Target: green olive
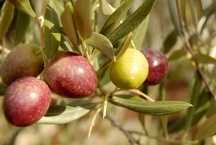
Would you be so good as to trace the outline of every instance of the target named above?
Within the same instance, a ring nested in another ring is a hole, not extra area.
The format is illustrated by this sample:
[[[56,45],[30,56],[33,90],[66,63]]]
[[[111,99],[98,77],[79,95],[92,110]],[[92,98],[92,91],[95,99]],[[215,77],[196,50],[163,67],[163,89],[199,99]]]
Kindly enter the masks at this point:
[[[110,78],[113,83],[118,87],[124,89],[133,89],[137,88],[142,85],[142,84],[146,79],[148,75],[149,69],[148,61],[147,60],[143,54],[139,51],[135,49],[129,48],[122,54],[122,55],[118,57],[116,61],[112,63],[110,70]]]

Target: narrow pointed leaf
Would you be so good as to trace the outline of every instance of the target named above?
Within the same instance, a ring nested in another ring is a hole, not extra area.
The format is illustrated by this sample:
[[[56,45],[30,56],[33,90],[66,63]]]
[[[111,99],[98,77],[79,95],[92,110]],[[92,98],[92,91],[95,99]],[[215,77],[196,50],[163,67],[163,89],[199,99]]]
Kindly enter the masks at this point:
[[[118,97],[112,97],[114,98],[110,101],[113,103],[119,106],[121,106],[137,112],[154,115],[158,116],[159,115],[168,115],[181,111],[185,110],[190,107],[192,107],[192,105],[186,102],[180,101],[159,101],[153,102],[143,101],[135,99],[126,99]]]
[[[140,50],[143,49],[142,46],[143,43],[146,35],[146,33],[148,29],[149,20],[150,16],[147,16],[145,19],[135,31],[133,34],[133,38],[136,48]]]
[[[172,30],[167,36],[164,41],[163,44],[163,51],[164,53],[168,53],[173,47],[176,43],[177,42],[178,32],[176,30]]]
[[[145,0],[141,6],[131,15],[121,24],[109,35],[108,36],[112,43],[116,43],[118,40],[122,38],[130,32],[137,28],[139,25],[147,16],[150,12],[154,4],[155,0]]]
[[[48,4],[51,8],[55,10],[58,15],[62,14],[64,10],[63,2],[58,0],[49,0],[48,3]]]
[[[36,14],[31,6],[30,1],[28,0],[11,0],[14,4],[15,2],[15,6],[19,9],[23,11],[30,16],[34,18],[35,16],[36,18]]]
[[[78,119],[82,117],[88,113],[89,111],[90,110],[80,107],[75,107],[67,106],[64,108],[60,107],[55,109],[55,112],[49,114],[48,116],[44,116],[41,120],[38,121],[38,123],[49,124],[65,124]]]
[[[67,36],[70,41],[73,45],[73,46],[77,46],[79,45],[79,41],[75,26],[75,24],[72,17],[73,12],[72,7],[70,3],[68,3],[65,5],[65,9],[61,16],[61,20],[63,27],[64,32]]]
[[[12,30],[11,37],[12,38],[15,45],[16,45],[24,41],[27,33],[29,29],[28,29],[31,22],[31,17],[22,11],[18,10],[16,16],[16,18],[11,28],[10,29],[11,32]]]
[[[45,46],[44,51],[48,59],[49,58],[50,58],[54,56],[60,44],[61,34],[59,33],[60,29],[60,25],[58,20],[58,16],[55,10],[54,10],[50,7],[48,5],[46,12],[45,19],[53,25],[51,27],[47,27],[47,25],[46,24],[44,29],[45,31]]]
[[[2,39],[7,32],[12,22],[14,15],[14,7],[12,3],[7,0],[7,2],[6,0],[1,10],[0,17],[0,40],[2,40]]]
[[[101,30],[101,33],[106,35],[108,34],[116,28],[120,23],[120,21],[124,18],[124,14],[125,16],[130,6],[133,1],[131,0],[125,0],[125,1],[119,8],[114,11],[116,12],[113,12],[113,14],[109,16]]]
[[[86,43],[91,46],[98,49],[99,50],[106,56],[111,59],[115,58],[114,57],[113,46],[111,42],[110,42],[108,38],[101,34],[95,32],[93,33],[92,33],[91,37],[86,40]]]
[[[74,18],[76,25],[76,26],[78,29],[80,33],[80,34],[84,39],[90,37],[92,32],[91,23],[91,1],[89,0],[77,0],[75,4],[74,11]]]

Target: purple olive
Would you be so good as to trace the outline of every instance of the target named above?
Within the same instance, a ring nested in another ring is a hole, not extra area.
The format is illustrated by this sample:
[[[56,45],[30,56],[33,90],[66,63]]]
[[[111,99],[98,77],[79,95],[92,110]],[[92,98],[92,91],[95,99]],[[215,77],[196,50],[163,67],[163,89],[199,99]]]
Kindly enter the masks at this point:
[[[48,109],[51,101],[50,93],[51,94],[50,90],[47,84],[44,82],[33,77],[26,77],[18,79],[14,82],[7,88],[6,93],[4,100],[4,112],[7,119],[10,123],[16,126],[20,126],[21,127],[30,125],[38,121],[40,118],[44,116]]]
[[[67,97],[74,98],[80,97],[89,96],[94,93],[97,87],[97,82],[98,82],[96,73],[94,69],[87,59],[84,57],[80,55],[74,53],[68,52],[59,52],[49,63],[43,74],[45,80],[53,91],[59,94]]]
[[[149,73],[146,81],[144,82],[148,85],[155,85],[160,83],[161,81],[166,75],[168,71],[168,60],[164,54],[158,51],[149,49],[145,49],[144,51],[144,55],[145,55],[148,61],[149,65]]]

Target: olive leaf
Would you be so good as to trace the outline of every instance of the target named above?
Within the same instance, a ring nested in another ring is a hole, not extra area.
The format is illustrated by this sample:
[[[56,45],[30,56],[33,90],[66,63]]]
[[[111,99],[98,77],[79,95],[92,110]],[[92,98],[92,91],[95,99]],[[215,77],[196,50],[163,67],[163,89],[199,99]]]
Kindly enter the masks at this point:
[[[201,55],[200,53],[195,55],[192,57],[200,63],[205,64],[216,64],[216,58],[212,57],[208,55],[202,54]]]
[[[113,45],[112,44],[107,37],[101,34],[95,32],[93,33],[92,33],[91,37],[85,40],[87,41],[85,41],[86,43],[87,44],[93,47],[98,49],[99,50],[106,56],[111,59],[115,58],[114,57]]]
[[[138,27],[141,22],[145,19],[150,12],[152,8],[154,3],[157,0],[145,0],[141,6],[131,15],[121,24],[109,35],[108,36],[112,43],[116,43],[118,40],[122,38],[126,35],[131,32],[136,28]]]
[[[70,2],[69,2],[65,4],[65,9],[61,16],[61,20],[63,27],[64,32],[67,36],[70,41],[73,45],[74,46],[78,46],[80,42],[79,41],[78,35],[76,31],[75,25],[72,15],[73,17],[73,8]]]
[[[48,59],[49,58],[50,58],[54,56],[60,44],[61,39],[61,35],[59,31],[60,31],[60,25],[58,20],[58,16],[56,12],[52,8],[48,6],[46,12],[45,16],[46,22],[46,23],[49,22],[53,25],[51,27],[47,27],[47,25],[46,24],[44,29],[45,33],[45,46],[44,51]]]
[[[74,7],[74,14],[73,14],[76,26],[78,29],[81,36],[85,39],[91,36],[92,31],[91,20],[91,0],[77,0]]]
[[[58,15],[62,14],[64,10],[63,3],[62,1],[56,0],[49,0],[48,3],[49,6],[54,10],[55,10]]]
[[[68,106],[62,107],[64,106],[58,106],[54,108],[52,108],[52,112],[48,113],[48,116],[45,116],[41,118],[38,122],[38,123],[47,124],[65,124],[78,119],[82,117],[88,113],[89,111],[89,110],[78,106],[76,107]]]
[[[168,53],[176,43],[177,42],[178,34],[178,33],[175,29],[173,30],[168,34],[163,43],[163,51],[164,53]]]
[[[139,25],[135,31],[134,30],[133,37],[134,43],[137,49],[141,50],[142,49],[142,45],[144,41],[146,34],[146,33],[148,29],[149,20],[150,16],[147,16],[143,22]]]
[[[107,0],[100,0],[100,4],[102,11],[104,15],[111,15],[115,10],[114,6],[113,8],[112,5],[107,2]]]
[[[28,29],[30,25],[31,21],[31,17],[22,11],[18,10],[17,9],[16,16],[16,17],[14,21],[13,22],[12,26],[10,27],[9,36],[10,34],[10,39],[13,39],[14,45],[16,45],[24,41],[29,29]]]
[[[14,7],[12,3],[11,4],[8,0],[6,1],[5,1],[3,6],[1,10],[0,21],[0,39],[1,41],[3,37],[4,37],[8,30],[12,22],[14,15]]]
[[[143,101],[135,99],[127,98],[124,99],[123,97],[113,97],[111,100],[112,103],[117,105],[120,106],[124,107],[137,112],[149,114],[158,116],[161,115],[168,115],[181,111],[185,110],[190,107],[192,107],[192,105],[186,102],[180,101],[159,101],[153,102]]]
[[[119,8],[114,11],[116,12],[113,12],[113,14],[109,16],[102,28],[101,31],[101,33],[107,35],[117,27],[120,23],[120,22],[124,17],[125,14],[126,16],[126,12],[127,12],[129,8],[131,3],[132,3],[132,0],[125,0],[125,1]]]
[[[36,14],[31,6],[31,4],[29,0],[11,0],[15,5],[16,7],[24,12],[30,16],[34,18],[35,16],[36,18]]]

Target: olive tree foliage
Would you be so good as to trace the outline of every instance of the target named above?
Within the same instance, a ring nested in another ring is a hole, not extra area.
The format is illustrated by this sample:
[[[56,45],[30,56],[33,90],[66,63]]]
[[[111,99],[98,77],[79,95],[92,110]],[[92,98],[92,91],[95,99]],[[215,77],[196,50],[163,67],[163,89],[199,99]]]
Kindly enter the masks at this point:
[[[144,84],[138,89],[120,89],[114,86],[110,80],[108,73],[111,64],[130,47],[142,50],[144,42],[148,40],[145,36],[148,31],[148,24],[151,19],[154,8],[157,4],[157,0],[144,0],[133,9],[134,5],[134,0],[116,0],[111,3],[106,0],[17,0],[0,1],[1,10],[0,15],[0,37],[1,61],[12,48],[22,43],[36,45],[43,56],[44,66],[46,67],[47,62],[60,50],[80,53],[88,59],[94,67],[97,72],[99,82],[97,90],[93,96],[82,99],[67,99],[54,95],[55,105],[50,108],[48,114],[38,121],[38,124],[65,124],[78,119],[92,112],[94,114],[90,128],[89,135],[91,135],[92,128],[97,121],[97,117],[102,117],[110,121],[113,126],[116,127],[127,137],[130,144],[141,144],[136,136],[141,138],[154,139],[160,144],[176,143],[177,144],[200,144],[208,138],[213,136],[216,132],[215,98],[216,96],[216,80],[215,78],[216,70],[215,39],[215,19],[216,1],[209,2],[198,0],[166,0],[166,5],[173,28],[164,39],[161,45],[161,51],[167,55],[170,64],[181,60],[190,64],[190,69],[193,77],[188,80],[190,84],[190,92],[188,101],[171,101],[166,99],[166,91],[164,85],[172,74],[171,70],[168,74],[167,78],[163,80],[157,89],[158,95],[154,96],[150,96],[148,91],[149,87]],[[134,111],[138,114],[139,120],[143,128],[143,132],[129,131],[125,129],[112,119],[112,113],[107,114],[111,109],[118,106]],[[150,136],[146,130],[146,116],[155,117],[159,123],[158,136]],[[181,115],[177,121],[169,122],[168,116],[181,111]],[[3,95],[5,86],[1,85],[1,92]]]

